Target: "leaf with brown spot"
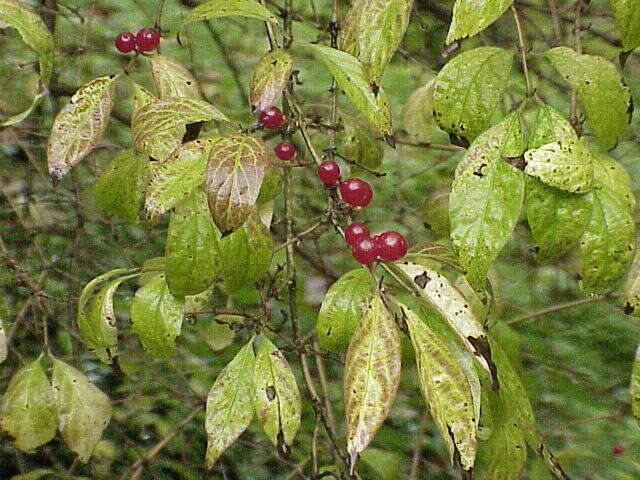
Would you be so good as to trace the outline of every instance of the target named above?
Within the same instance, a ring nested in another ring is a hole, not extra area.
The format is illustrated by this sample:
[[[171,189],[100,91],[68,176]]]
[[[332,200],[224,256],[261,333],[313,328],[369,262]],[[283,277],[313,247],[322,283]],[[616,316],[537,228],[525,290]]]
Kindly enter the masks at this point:
[[[280,96],[286,86],[292,71],[293,65],[293,59],[284,49],[274,49],[263,56],[255,66],[250,86],[250,91],[249,98],[252,112],[258,112],[266,109],[273,105]]]
[[[106,127],[113,104],[114,82],[118,75],[110,75],[97,78],[77,90],[68,103],[58,114],[54,122],[48,144],[47,153],[48,166],[50,174],[60,180],[69,170],[83,159],[99,142]]]
[[[152,75],[158,94],[161,99],[176,97],[181,97],[202,100],[202,95],[199,84],[189,70],[184,65],[174,58],[164,55],[156,54],[149,57]]]

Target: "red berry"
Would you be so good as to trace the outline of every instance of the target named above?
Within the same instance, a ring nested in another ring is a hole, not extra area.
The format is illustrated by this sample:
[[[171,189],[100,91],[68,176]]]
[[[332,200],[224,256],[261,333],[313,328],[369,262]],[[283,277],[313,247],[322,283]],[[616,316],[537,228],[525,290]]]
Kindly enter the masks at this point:
[[[160,40],[160,34],[156,29],[152,28],[143,28],[137,33],[135,38],[136,48],[140,51],[150,51],[154,50],[158,47]]]
[[[379,249],[377,244],[372,238],[366,237],[362,237],[353,244],[352,249],[352,253],[355,260],[362,264],[366,265],[371,263],[377,258],[379,253]]]
[[[341,173],[340,168],[338,164],[332,161],[324,161],[319,165],[317,172],[319,177],[322,182],[328,185],[335,185],[339,181]]]
[[[285,117],[281,110],[275,106],[271,106],[265,110],[260,113],[259,118],[259,122],[264,128],[269,129],[274,129],[278,128],[283,125],[285,121]]]
[[[345,228],[344,233],[346,242],[350,245],[353,246],[358,239],[365,238],[369,238],[370,232],[368,228],[364,223],[358,222],[353,222]]]
[[[122,53],[128,53],[134,50],[136,45],[135,36],[132,32],[121,32],[115,39],[115,45],[118,51]]]
[[[380,257],[384,260],[393,261],[400,259],[407,253],[408,247],[407,243],[403,236],[399,233],[394,231],[387,231],[375,237],[375,241],[378,245]]]
[[[295,145],[290,142],[281,142],[276,145],[274,149],[274,153],[279,159],[287,161],[294,158],[296,154],[296,150]]]
[[[611,451],[613,456],[619,456],[623,454],[625,450],[624,446],[619,444],[617,444],[612,447]]]
[[[373,195],[372,189],[369,183],[358,178],[351,178],[353,179],[348,179],[341,183],[340,188],[340,193],[343,200],[355,207],[366,207],[371,202]]]

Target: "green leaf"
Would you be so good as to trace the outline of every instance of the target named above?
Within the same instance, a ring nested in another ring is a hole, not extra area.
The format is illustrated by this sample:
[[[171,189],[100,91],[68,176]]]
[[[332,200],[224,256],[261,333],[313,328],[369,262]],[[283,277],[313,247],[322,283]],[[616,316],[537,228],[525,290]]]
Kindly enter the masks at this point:
[[[217,352],[223,350],[232,344],[235,335],[234,331],[228,326],[233,324],[237,321],[243,321],[244,318],[230,315],[219,315],[205,327],[198,330],[199,337],[203,339],[211,349],[212,351]],[[218,323],[218,320],[225,322],[224,324]]]
[[[293,67],[293,60],[289,53],[282,49],[274,49],[262,56],[254,69],[250,86],[249,100],[252,112],[260,112],[274,105],[277,100],[281,95],[289,80]]]
[[[83,159],[99,142],[106,127],[113,104],[114,82],[118,75],[110,75],[97,78],[77,90],[68,103],[56,116],[48,142],[47,155],[48,165],[50,174],[60,180],[69,170]]]
[[[592,212],[592,194],[572,194],[546,185],[537,179],[528,177],[526,184],[525,209],[528,223],[531,230],[533,245],[533,254],[537,261],[543,262],[557,258],[568,252],[577,244],[584,232],[591,218]]]
[[[244,134],[230,134],[221,136],[211,150],[205,174],[205,188],[207,193],[209,206],[215,224],[224,235],[243,225],[253,210],[257,199],[268,162],[264,142],[256,137]]]
[[[361,453],[361,459],[369,468],[374,473],[371,480],[397,480],[400,476],[401,466],[404,459],[403,455],[399,452],[385,450],[369,447]]]
[[[464,159],[457,167],[449,201],[449,212],[451,227],[451,238],[458,252],[461,264],[472,286],[477,289],[483,289],[488,269],[507,241],[514,229],[518,219],[524,195],[524,179],[521,172],[506,162],[505,158],[519,157],[523,151],[522,126],[519,114],[512,114],[499,124],[493,127],[478,137],[470,147]]]
[[[355,0],[349,5],[351,5],[344,18],[340,23],[340,31],[338,37],[338,48],[343,51],[353,56],[357,55],[357,48],[356,39],[358,34],[360,23],[360,19],[363,14],[368,8],[369,0]]]
[[[197,6],[190,11],[185,17],[182,23],[183,26],[196,21],[233,16],[238,16],[248,18],[252,18],[277,24],[278,22],[277,17],[263,5],[254,0],[233,0],[222,2],[217,0],[213,0]]]
[[[585,193],[590,190],[593,176],[593,171],[591,155],[587,145],[579,139],[570,123],[555,110],[547,106],[542,106],[538,111],[528,146],[529,150],[525,152],[525,173],[530,175],[553,187],[575,193]]]
[[[6,335],[3,323],[2,318],[0,318],[0,363],[4,362],[6,360],[8,353],[8,348]]]
[[[614,147],[622,137],[626,135],[630,114],[629,108],[631,99],[629,90],[623,83],[620,74],[613,63],[599,56],[579,54],[567,47],[557,47],[547,51],[545,55],[551,62],[554,67],[577,92],[578,98],[585,112],[591,130],[595,135],[603,147],[609,149]]]
[[[176,98],[188,98],[196,100],[201,100],[203,99],[200,87],[198,83],[187,67],[174,58],[164,55],[156,54],[149,57],[152,75],[158,94],[161,99]]]
[[[220,270],[223,281],[221,288],[227,295],[232,295],[243,287],[251,286],[265,276],[271,263],[273,248],[273,242],[267,228],[260,220],[255,212],[249,218],[246,224],[232,233],[222,238],[219,243],[219,252]]]
[[[614,19],[621,36],[623,46],[625,51],[630,51],[640,46],[640,4],[634,0],[610,0],[614,15]]]
[[[437,239],[448,239],[450,235],[449,206],[449,199],[450,191],[446,189],[430,192],[426,198],[421,208],[421,217],[425,227],[429,229]]]
[[[345,119],[340,145],[342,145],[342,156],[353,162],[352,175],[359,170],[358,165],[372,169],[376,169],[381,165],[384,154],[384,149],[381,143],[375,137],[368,126],[358,121],[349,121],[349,119]]]
[[[21,6],[19,3],[12,0],[0,0],[0,21],[16,29],[26,44],[38,54],[40,74],[42,82],[45,85],[49,83],[52,74],[54,63],[54,42],[51,34],[42,19],[37,14],[30,10]]]
[[[279,195],[282,190],[282,176],[274,169],[266,169],[260,190],[260,191],[256,200],[256,204],[260,206],[265,205],[273,201]]]
[[[21,450],[29,452],[48,442],[54,437],[58,425],[55,407],[53,403],[53,392],[49,381],[42,368],[42,354],[38,359],[17,371],[10,381],[6,391],[4,392],[0,406],[0,430],[12,436],[16,446]]]
[[[285,357],[266,336],[262,336],[262,341],[258,349],[255,361],[253,380],[255,389],[253,402],[256,414],[267,436],[280,451],[287,451],[292,444],[300,426],[301,416],[301,399],[295,377]]]
[[[441,138],[445,135],[438,126],[433,115],[433,98],[436,81],[435,77],[423,86],[413,92],[405,104],[403,111],[403,125],[408,134],[419,141],[428,142]]]
[[[361,318],[356,331],[352,337],[347,354],[343,380],[346,409],[347,439],[347,451],[353,471],[357,455],[367,447],[386,418],[394,402],[400,378],[401,355],[399,333],[393,318],[379,297],[372,297]]]
[[[250,423],[254,413],[252,401],[254,397],[254,387],[253,383],[255,358],[253,348],[253,338],[251,338],[235,357],[219,374],[207,397],[205,426],[207,434],[206,468],[211,469],[225,449],[234,442]]]
[[[28,109],[24,111],[14,115],[8,118],[3,122],[0,123],[0,127],[5,127],[10,126],[16,124],[20,122],[29,116],[32,112],[40,103],[40,102],[48,93],[45,89],[35,96],[31,104]]]
[[[166,272],[166,279],[170,292],[175,296],[193,295],[204,291],[212,285],[217,269],[216,252],[219,233],[213,224],[207,205],[206,197],[202,191],[197,190],[179,204],[173,214],[169,225],[165,250]]]
[[[580,250],[581,270],[581,288],[586,293],[606,293],[615,288],[619,280],[625,273],[633,260],[635,245],[635,223],[633,217],[633,210],[635,203],[628,174],[620,164],[606,155],[594,154],[593,214],[582,238]]]
[[[630,391],[631,404],[632,412],[637,421],[640,422],[640,346],[636,352],[633,368],[631,376]]]
[[[624,313],[630,315],[636,316],[636,317],[640,316],[640,309],[638,308],[640,305],[640,253],[637,249],[636,252],[635,257],[628,272],[623,292],[623,297],[625,304]]]
[[[499,109],[501,98],[507,86],[512,64],[512,52],[496,47],[480,47],[462,53],[447,63],[438,74],[435,81],[433,96],[433,113],[440,127],[447,132],[472,140],[489,127],[491,120]]]
[[[370,302],[375,284],[371,274],[365,269],[359,268],[343,275],[327,291],[318,315],[316,325],[316,334],[321,347],[328,350],[339,352],[345,351],[347,347],[365,308]]]
[[[453,16],[447,37],[445,43],[448,45],[458,40],[473,36],[480,32],[490,25],[502,15],[512,4],[514,0],[483,0],[479,2],[475,0],[456,0],[453,11]]]
[[[477,433],[480,407],[479,400],[473,395],[474,388],[468,374],[472,369],[466,370],[460,365],[459,361],[443,340],[437,335],[417,313],[403,305],[402,309],[409,332],[415,353],[421,389],[442,437],[449,450],[451,461],[459,461],[464,471],[471,471],[474,465],[477,447]]]
[[[54,402],[58,413],[60,433],[71,450],[77,454],[80,461],[86,463],[89,459],[95,447],[111,418],[111,407],[109,399],[105,394],[92,384],[82,372],[59,360],[54,358],[52,382]]]
[[[169,357],[175,354],[175,341],[180,333],[184,312],[184,299],[174,297],[170,292],[163,274],[159,275],[138,289],[132,302],[130,313],[133,331],[138,335],[145,350],[152,355],[160,357]]]
[[[93,193],[99,207],[110,214],[116,215],[128,222],[133,222],[137,221],[140,208],[143,204],[145,192],[149,179],[149,162],[133,149],[128,149],[113,159],[109,166],[96,180],[93,187]]]
[[[354,105],[380,133],[389,142],[393,142],[393,132],[388,97],[381,87],[375,92],[374,87],[370,84],[360,61],[351,55],[336,49],[320,45],[304,43],[304,45],[313,51],[317,58],[323,62],[339,86]]]

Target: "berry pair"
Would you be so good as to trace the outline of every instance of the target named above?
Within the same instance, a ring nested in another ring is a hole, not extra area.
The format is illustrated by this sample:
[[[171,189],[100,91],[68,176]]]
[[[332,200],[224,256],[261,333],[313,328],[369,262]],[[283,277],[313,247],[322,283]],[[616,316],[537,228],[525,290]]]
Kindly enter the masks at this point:
[[[368,265],[378,258],[388,261],[394,261],[400,259],[407,253],[408,247],[407,243],[403,236],[399,233],[394,231],[387,231],[372,237],[367,226],[360,222],[354,222],[345,228],[345,241],[351,246],[354,259],[362,264]]]
[[[118,35],[115,40],[115,45],[118,51],[122,53],[128,53],[134,50],[141,52],[151,51],[157,49],[160,41],[160,34],[155,28],[143,28],[136,34],[129,32],[123,32]]]
[[[321,181],[327,185],[334,185],[340,183],[339,189],[341,197],[345,202],[355,207],[366,207],[371,201],[373,197],[373,191],[369,183],[359,178],[353,178],[340,182],[341,174],[340,168],[338,164],[332,161],[326,161],[321,163],[318,169],[318,175]]]

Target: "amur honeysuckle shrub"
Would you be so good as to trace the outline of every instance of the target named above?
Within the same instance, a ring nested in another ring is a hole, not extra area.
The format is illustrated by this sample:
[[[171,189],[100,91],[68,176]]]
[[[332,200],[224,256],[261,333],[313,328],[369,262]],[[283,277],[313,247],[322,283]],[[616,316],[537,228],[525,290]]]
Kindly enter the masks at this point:
[[[92,187],[96,202],[106,212],[132,224],[141,220],[150,227],[169,216],[164,256],[151,258],[135,269],[117,268],[101,273],[83,287],[77,303],[76,326],[87,349],[104,364],[117,363],[119,338],[127,334],[114,309],[114,294],[126,281],[137,288],[128,309],[131,328],[148,357],[174,357],[185,317],[215,313],[221,336],[234,332],[239,353],[219,372],[205,400],[206,468],[211,470],[256,417],[277,456],[289,459],[305,412],[316,416],[312,462],[300,465],[302,478],[362,478],[358,462],[392,409],[400,383],[403,337],[411,343],[426,412],[433,418],[452,465],[465,478],[512,480],[522,478],[529,452],[542,458],[555,479],[569,478],[539,433],[526,390],[504,344],[492,331],[503,321],[494,314],[495,293],[486,275],[523,216],[529,226],[536,261],[549,262],[577,249],[580,260],[580,287],[586,295],[607,296],[629,315],[640,316],[640,262],[636,262],[635,201],[626,169],[608,153],[630,134],[631,96],[619,72],[630,52],[640,45],[640,11],[635,0],[609,0],[621,40],[619,61],[585,53],[581,40],[580,17],[589,7],[587,0],[569,2],[577,27],[569,43],[533,51],[528,44],[516,0],[456,0],[443,52],[448,62],[405,104],[404,135],[393,123],[384,73],[412,21],[413,2],[405,0],[353,0],[343,16],[335,5],[326,31],[313,38],[297,37],[296,1],[287,0],[281,5],[251,0],[210,0],[192,7],[182,20],[181,31],[194,22],[244,20],[265,34],[266,48],[247,85],[252,123],[237,122],[245,112],[222,111],[208,101],[190,67],[159,51],[162,45],[158,30],[148,28],[114,38],[117,49],[128,57],[123,70],[103,75],[78,88],[56,116],[48,138],[47,159],[51,180],[58,184],[101,143],[115,106],[131,104],[131,145],[117,154]],[[32,452],[59,434],[80,462],[88,462],[112,415],[110,400],[80,370],[59,359],[47,340],[45,327],[42,353],[36,360],[24,358],[1,397],[0,428],[21,451]],[[376,199],[368,181],[341,178],[341,165],[365,176],[376,175],[385,150],[400,141],[461,155],[445,205],[433,202],[433,214],[441,215],[439,241],[409,246],[396,231],[375,235],[354,217]],[[335,229],[336,243],[363,265],[344,274],[328,289],[318,314],[315,332],[301,329],[296,244],[318,227]],[[16,29],[26,45],[37,53],[40,81],[31,108],[2,122],[3,128],[18,124],[30,116],[50,93],[56,47],[43,18],[19,1],[0,0],[0,24]],[[307,104],[328,99],[306,98],[297,90],[298,59],[312,57],[332,75],[328,114],[319,120],[307,110]],[[320,177],[316,192],[324,198],[325,210],[310,229],[296,231],[292,194],[293,170]],[[331,416],[332,400],[310,365],[343,358],[344,435]],[[508,49],[491,45],[467,47],[465,39],[478,35],[503,15],[512,17],[519,39]],[[635,362],[629,400],[634,415],[640,419],[640,360]],[[546,102],[547,75],[561,87],[567,109]],[[136,61],[156,87],[153,92],[135,82],[128,68]],[[254,307],[236,306],[234,296],[247,287],[259,293]],[[285,241],[279,244],[271,237],[275,223],[285,230]],[[0,324],[0,361],[7,357],[7,340]],[[157,451],[130,470],[136,479]],[[118,95],[124,83],[133,91],[130,99]],[[451,143],[432,142],[447,133]]]

